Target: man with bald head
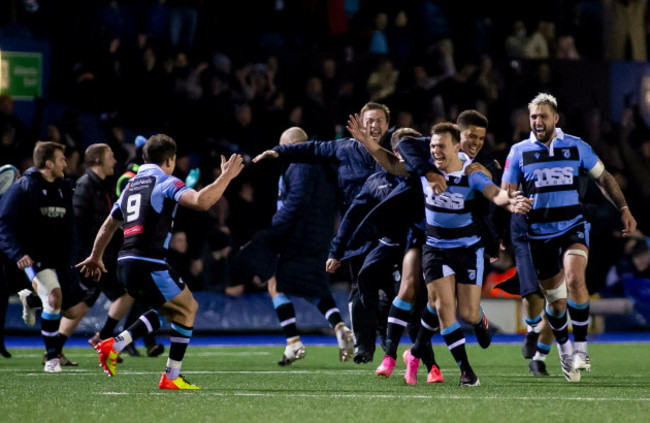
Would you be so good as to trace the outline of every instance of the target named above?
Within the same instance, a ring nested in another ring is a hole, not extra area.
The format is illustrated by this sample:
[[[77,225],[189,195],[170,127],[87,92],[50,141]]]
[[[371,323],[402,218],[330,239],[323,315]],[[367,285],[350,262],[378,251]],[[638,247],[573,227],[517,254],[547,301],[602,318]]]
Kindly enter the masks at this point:
[[[336,173],[330,164],[293,163],[283,166],[279,182],[279,196],[277,202],[277,210],[273,217],[271,226],[253,239],[266,239],[267,247],[262,249],[261,256],[274,263],[256,274],[268,283],[268,290],[287,342],[284,353],[278,364],[284,367],[305,356],[305,348],[298,335],[295,312],[291,297],[298,296],[309,299],[325,317],[335,331],[339,347],[339,359],[344,362],[351,358],[353,353],[352,331],[342,322],[341,314],[334,301],[329,286],[329,278],[323,265],[327,259],[329,243],[334,234],[334,224],[336,216]],[[305,131],[298,127],[292,127],[283,132],[280,138],[280,147],[291,147],[303,144],[309,139]],[[261,255],[250,254],[251,259],[256,260]]]

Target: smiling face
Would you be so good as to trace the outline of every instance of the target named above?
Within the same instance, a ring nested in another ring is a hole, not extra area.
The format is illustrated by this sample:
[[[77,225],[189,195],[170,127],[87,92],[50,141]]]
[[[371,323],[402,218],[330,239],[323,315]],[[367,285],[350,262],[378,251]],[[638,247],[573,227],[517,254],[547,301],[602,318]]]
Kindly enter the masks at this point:
[[[434,161],[435,166],[440,170],[448,173],[459,169],[462,165],[458,156],[461,144],[453,142],[451,134],[447,132],[438,134],[433,134],[431,138],[430,147],[430,151]]]
[[[559,115],[548,105],[532,105],[529,110],[529,120],[531,129],[537,140],[547,145],[553,138],[555,134],[556,125],[559,119]]]
[[[461,130],[460,149],[471,158],[474,159],[482,148],[485,140],[486,132],[486,128],[473,125],[470,125],[467,129]]]
[[[379,143],[384,135],[388,129],[388,121],[386,115],[383,110],[379,109],[372,109],[366,111],[363,115],[363,125],[368,128],[369,134],[373,141]]]

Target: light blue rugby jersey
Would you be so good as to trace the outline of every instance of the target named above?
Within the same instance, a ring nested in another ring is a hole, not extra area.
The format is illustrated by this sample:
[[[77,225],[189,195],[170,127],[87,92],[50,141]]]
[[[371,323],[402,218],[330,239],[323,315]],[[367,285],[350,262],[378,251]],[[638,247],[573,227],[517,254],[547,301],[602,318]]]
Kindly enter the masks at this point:
[[[527,217],[530,238],[543,239],[558,236],[585,220],[579,198],[578,185],[581,172],[593,170],[598,164],[599,159],[590,146],[580,138],[563,133],[561,129],[556,128],[556,136],[548,147],[536,139],[532,131],[529,138],[512,146],[508,156],[502,180],[517,185],[521,184],[524,194],[533,199],[533,206]]]
[[[487,185],[495,185],[483,172],[474,172],[468,176],[462,175],[469,162],[465,162],[462,170],[448,173],[442,172],[447,181],[447,190],[438,196],[434,194],[425,177],[421,177],[421,182],[425,198],[425,217],[426,223],[425,232],[427,236],[426,242],[429,246],[446,249],[471,246],[480,240],[480,232],[478,226],[473,222],[471,210],[476,191],[482,192]]]

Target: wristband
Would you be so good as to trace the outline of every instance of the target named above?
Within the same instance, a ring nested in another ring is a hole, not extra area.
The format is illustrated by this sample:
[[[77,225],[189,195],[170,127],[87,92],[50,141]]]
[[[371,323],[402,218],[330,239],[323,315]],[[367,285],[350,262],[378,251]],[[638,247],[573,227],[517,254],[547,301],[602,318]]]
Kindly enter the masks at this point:
[[[622,207],[618,210],[621,212],[625,209],[629,209],[630,208],[626,205]]]

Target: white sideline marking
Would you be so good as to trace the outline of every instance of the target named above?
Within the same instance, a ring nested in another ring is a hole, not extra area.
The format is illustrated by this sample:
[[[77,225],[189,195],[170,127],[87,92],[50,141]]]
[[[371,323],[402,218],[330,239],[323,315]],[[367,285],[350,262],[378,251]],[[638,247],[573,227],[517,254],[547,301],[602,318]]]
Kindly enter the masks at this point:
[[[238,352],[216,351],[212,352],[193,352],[191,348],[187,355],[204,357],[217,356],[268,356],[272,353],[263,351],[256,351],[248,352],[244,351]],[[86,358],[91,357],[97,357],[97,353],[93,352],[91,353],[79,353],[70,354],[70,356],[73,360],[76,358],[82,357]],[[44,354],[11,354],[17,358],[41,358]],[[129,357],[128,353],[123,355],[128,358]]]
[[[579,397],[536,397],[514,396],[505,396],[501,394],[489,397],[481,396],[459,395],[444,395],[434,394],[430,395],[392,394],[345,394],[325,392],[321,393],[306,393],[284,392],[265,393],[247,392],[211,392],[204,390],[194,393],[203,396],[232,397],[289,397],[293,398],[298,397],[310,398],[315,397],[325,397],[375,399],[393,399],[397,398],[410,399],[440,399],[469,400],[474,401],[478,400],[493,401],[496,399],[505,400],[537,401],[542,400],[571,401],[615,402],[629,402],[650,401],[650,398],[631,398]],[[97,395],[164,395],[164,393],[158,392],[149,392],[151,393],[137,392],[122,393],[114,392],[98,392]]]

